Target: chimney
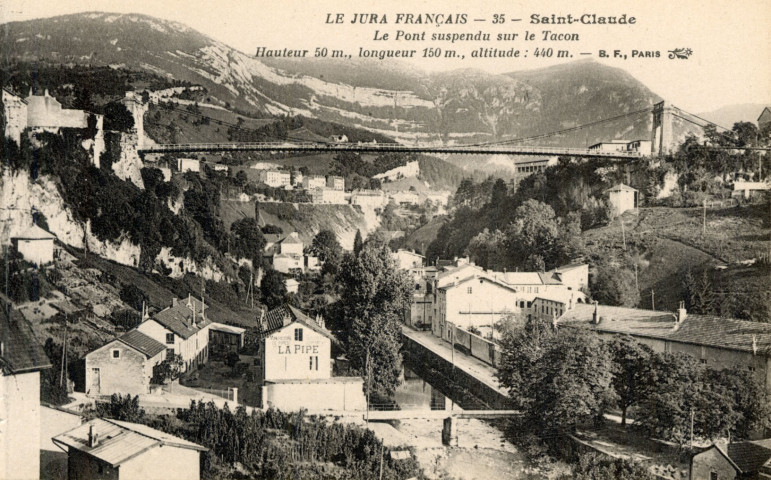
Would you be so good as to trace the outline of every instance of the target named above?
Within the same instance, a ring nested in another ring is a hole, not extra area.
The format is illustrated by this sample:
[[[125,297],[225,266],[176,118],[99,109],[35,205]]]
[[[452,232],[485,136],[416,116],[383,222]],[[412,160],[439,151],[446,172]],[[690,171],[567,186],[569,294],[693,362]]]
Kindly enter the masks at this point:
[[[754,334],[753,333],[752,340],[752,347],[753,355],[757,355],[757,336]],[[0,344],[0,348],[2,345],[3,344]],[[0,351],[1,353],[1,349]]]
[[[45,97],[49,97],[49,93],[47,87],[44,91],[44,95]]]
[[[686,312],[684,301],[680,301],[679,306],[677,313],[677,323],[679,324],[685,319],[687,315],[687,310]]]
[[[88,439],[88,445],[91,449],[92,448],[96,447],[98,444],[98,434],[94,432],[94,426],[90,424],[89,428]]]
[[[600,318],[598,314],[598,302],[596,301],[594,301],[594,305],[595,309],[593,313],[593,316],[592,323],[595,324],[595,325],[600,323]]]
[[[172,307],[176,307],[178,304],[178,300],[175,296],[173,299],[172,297]]]

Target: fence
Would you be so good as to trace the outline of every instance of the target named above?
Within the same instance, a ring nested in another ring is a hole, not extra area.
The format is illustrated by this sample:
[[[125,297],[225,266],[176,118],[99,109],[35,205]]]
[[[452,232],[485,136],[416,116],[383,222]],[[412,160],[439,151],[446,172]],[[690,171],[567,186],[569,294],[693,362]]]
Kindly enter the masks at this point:
[[[458,347],[468,354],[492,366],[497,366],[500,362],[501,353],[500,349],[496,343],[469,332],[448,322],[448,326],[452,328],[449,332],[449,338],[445,337],[443,339]]]

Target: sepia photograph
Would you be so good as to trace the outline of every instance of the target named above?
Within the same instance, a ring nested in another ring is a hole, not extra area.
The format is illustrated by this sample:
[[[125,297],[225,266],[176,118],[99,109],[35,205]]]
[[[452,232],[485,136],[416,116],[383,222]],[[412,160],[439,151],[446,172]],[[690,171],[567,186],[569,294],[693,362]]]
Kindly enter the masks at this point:
[[[237,479],[336,480],[771,480],[771,5],[763,0],[408,1],[126,0],[1,0],[0,5],[0,250],[0,480],[214,480]]]

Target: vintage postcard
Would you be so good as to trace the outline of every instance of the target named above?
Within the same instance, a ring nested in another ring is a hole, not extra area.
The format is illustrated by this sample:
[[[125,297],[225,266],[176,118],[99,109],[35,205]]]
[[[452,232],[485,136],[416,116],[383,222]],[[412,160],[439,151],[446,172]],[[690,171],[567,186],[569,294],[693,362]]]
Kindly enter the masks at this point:
[[[770,478],[771,464],[771,9],[764,0],[598,1],[359,1],[173,0],[5,0],[0,3],[0,123],[3,135],[0,172],[0,479],[666,479]]]

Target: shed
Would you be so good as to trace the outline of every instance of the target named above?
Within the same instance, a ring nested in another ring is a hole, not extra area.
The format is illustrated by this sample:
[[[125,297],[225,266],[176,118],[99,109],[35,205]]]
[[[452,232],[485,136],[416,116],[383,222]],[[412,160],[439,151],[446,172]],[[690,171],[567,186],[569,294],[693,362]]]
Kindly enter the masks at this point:
[[[17,251],[29,262],[39,265],[43,265],[53,262],[53,256],[55,236],[36,225],[32,225],[17,236],[12,237],[12,242]]]

